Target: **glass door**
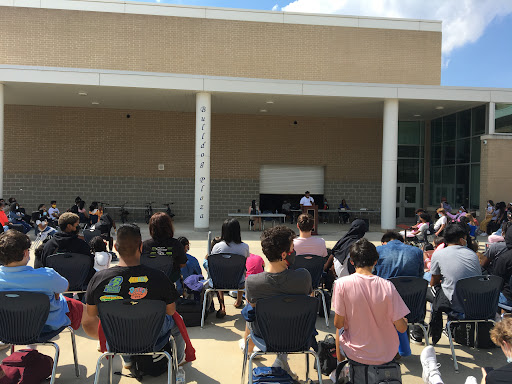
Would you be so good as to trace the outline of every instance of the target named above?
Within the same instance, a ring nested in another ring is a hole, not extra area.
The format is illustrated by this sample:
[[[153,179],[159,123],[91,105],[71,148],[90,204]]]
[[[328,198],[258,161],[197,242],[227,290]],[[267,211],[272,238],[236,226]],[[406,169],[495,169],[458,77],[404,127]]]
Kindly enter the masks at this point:
[[[415,184],[401,183],[397,185],[397,192],[396,213],[397,221],[400,223],[413,223],[415,218],[415,210],[421,206],[420,201],[420,184]]]

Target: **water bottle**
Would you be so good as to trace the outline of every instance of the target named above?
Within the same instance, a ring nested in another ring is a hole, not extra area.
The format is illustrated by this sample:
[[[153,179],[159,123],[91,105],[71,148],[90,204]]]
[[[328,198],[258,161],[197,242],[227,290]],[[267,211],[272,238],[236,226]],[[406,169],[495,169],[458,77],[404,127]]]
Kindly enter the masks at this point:
[[[177,372],[176,375],[176,383],[179,384],[184,384],[186,383],[185,376],[185,372],[183,368],[184,367],[179,367]]]

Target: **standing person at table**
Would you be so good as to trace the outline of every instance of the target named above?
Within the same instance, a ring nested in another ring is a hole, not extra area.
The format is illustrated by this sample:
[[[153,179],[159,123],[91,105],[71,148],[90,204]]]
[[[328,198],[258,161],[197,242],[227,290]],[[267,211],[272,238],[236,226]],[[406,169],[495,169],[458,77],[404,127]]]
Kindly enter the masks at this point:
[[[300,203],[301,210],[304,207],[309,207],[313,205],[314,204],[314,200],[313,197],[310,196],[310,192],[306,190],[305,195],[305,196],[301,198]]]
[[[258,215],[261,213],[258,205],[256,202],[256,200],[252,200],[248,213],[252,215]],[[252,216],[251,215],[250,220],[252,220],[254,225],[253,224],[254,229],[251,230],[255,230],[256,224],[258,224],[258,230],[261,231],[261,217]]]

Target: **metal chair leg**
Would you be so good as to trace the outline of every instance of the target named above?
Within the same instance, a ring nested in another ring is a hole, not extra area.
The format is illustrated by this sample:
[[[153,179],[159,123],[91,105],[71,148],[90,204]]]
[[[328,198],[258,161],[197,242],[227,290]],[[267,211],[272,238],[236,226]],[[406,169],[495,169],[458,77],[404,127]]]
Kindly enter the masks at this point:
[[[326,305],[326,301],[324,293],[322,289],[316,289],[320,294],[322,298],[323,307],[325,319],[326,327],[329,327],[329,313]]]
[[[247,367],[248,352],[248,348],[250,337],[249,335],[246,339],[244,351],[243,365],[242,370],[241,380],[241,384],[245,384],[246,373]]]
[[[309,351],[308,353],[311,353],[315,357],[316,363],[317,372],[318,376],[318,380],[319,384],[323,384],[322,377],[322,375],[320,365],[320,361],[317,353],[313,351]]]
[[[94,380],[94,384],[98,384],[99,382],[99,378],[101,365],[101,361],[106,354],[107,353],[103,353],[98,359],[97,361],[96,368],[95,376]]]
[[[76,377],[79,377],[80,376],[80,372],[78,362],[77,353],[75,336],[73,328],[70,326],[66,327],[70,330],[71,335],[71,339],[73,351],[74,363],[75,367],[75,371]]]
[[[309,380],[309,353],[307,353],[305,354],[306,358],[306,384]]]
[[[456,357],[454,345],[452,336],[451,327],[452,322],[450,321],[448,321],[446,326],[450,345],[452,354],[452,356],[454,363],[454,368],[457,374],[459,372],[458,365]]]
[[[206,305],[208,300],[208,296],[211,291],[212,291],[211,289],[207,289],[205,292],[203,299],[203,304],[201,320],[201,328],[205,327],[204,326],[204,324],[206,309]]]
[[[114,355],[108,357],[108,384],[112,384],[113,378],[113,361]]]
[[[417,323],[413,325],[418,325],[422,329],[425,342],[425,346],[429,346],[428,330],[426,329],[424,325],[420,323]]]
[[[170,384],[174,384],[176,381],[172,379],[173,375],[173,358],[167,351],[163,351],[160,353],[162,353],[166,356],[168,361],[167,368],[167,383]]]
[[[53,346],[55,349],[54,361],[52,369],[52,373],[50,381],[50,384],[54,384],[55,383],[56,369],[57,368],[60,351],[59,347],[56,343],[50,342],[46,342],[48,343],[42,343],[42,345],[44,345]]]

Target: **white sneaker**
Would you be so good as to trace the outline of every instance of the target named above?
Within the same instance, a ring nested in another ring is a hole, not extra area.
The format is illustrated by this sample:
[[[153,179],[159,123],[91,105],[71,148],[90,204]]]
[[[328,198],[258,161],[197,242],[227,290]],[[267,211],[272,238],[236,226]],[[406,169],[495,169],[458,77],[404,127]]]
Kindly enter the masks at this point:
[[[477,379],[473,376],[468,376],[465,382],[465,384],[478,384]]]
[[[240,339],[239,342],[239,348],[240,348],[243,353],[245,349],[246,340],[244,339]],[[261,352],[261,349],[254,345],[253,352]]]
[[[425,384],[443,384],[439,370],[440,365],[437,362],[434,346],[426,346],[423,350],[420,356],[420,360],[422,364],[423,368],[422,378]]]
[[[298,375],[294,372],[291,369],[289,365],[287,360],[287,356],[279,355],[276,358],[276,359],[272,365],[272,367],[280,367],[284,370],[291,376],[294,381],[298,381]]]

